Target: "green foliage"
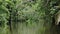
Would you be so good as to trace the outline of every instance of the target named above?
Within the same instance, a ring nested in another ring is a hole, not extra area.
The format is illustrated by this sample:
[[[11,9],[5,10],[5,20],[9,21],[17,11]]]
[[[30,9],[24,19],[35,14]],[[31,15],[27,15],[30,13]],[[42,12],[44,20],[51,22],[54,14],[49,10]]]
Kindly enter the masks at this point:
[[[23,26],[23,29],[27,28],[26,29],[29,29],[29,28],[35,28],[36,31],[32,30],[38,34],[46,34],[46,33],[48,34],[50,34],[50,28],[52,23],[52,19],[54,16],[59,11],[58,8],[54,7],[55,5],[54,4],[56,4],[59,0],[52,0],[50,2],[46,0],[34,0],[34,1],[33,0],[0,0],[0,31],[1,33],[0,34],[9,34],[10,31],[9,29],[10,29],[10,25],[11,25],[12,28],[11,29],[12,29],[12,32],[10,33],[17,34],[18,33],[18,30],[21,30],[19,29],[20,27],[19,27],[20,25],[17,24],[20,24],[23,25],[21,27]],[[9,24],[7,25],[7,23],[9,23],[9,21],[11,17],[11,24]],[[19,34],[21,34],[21,33],[19,33]],[[48,33],[47,33],[48,30]],[[58,3],[58,4],[60,4]],[[3,32],[5,32],[3,33]],[[22,23],[22,24],[21,23]],[[22,30],[22,29],[21,29]],[[20,31],[19,31],[20,32]],[[25,34],[26,34],[26,33]]]

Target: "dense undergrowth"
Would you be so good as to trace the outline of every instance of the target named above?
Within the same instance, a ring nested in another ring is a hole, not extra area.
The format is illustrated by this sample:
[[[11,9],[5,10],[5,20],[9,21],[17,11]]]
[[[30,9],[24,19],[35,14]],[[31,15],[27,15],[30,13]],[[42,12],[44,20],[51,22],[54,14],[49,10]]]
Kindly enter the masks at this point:
[[[58,8],[54,6],[59,6],[59,2],[60,0],[0,0],[0,34],[51,34],[51,32],[50,31],[53,20],[54,15],[59,11],[59,8]]]

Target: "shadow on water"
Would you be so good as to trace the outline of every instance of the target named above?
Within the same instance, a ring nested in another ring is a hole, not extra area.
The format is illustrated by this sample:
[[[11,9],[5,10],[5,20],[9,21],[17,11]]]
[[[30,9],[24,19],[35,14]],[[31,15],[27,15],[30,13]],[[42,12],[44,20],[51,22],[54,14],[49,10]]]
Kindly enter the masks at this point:
[[[51,34],[60,34],[60,23],[57,25],[53,25],[51,29]]]
[[[18,26],[19,27],[18,30],[18,34],[41,34],[37,32],[39,31],[39,30],[43,28],[43,25],[39,23],[38,26],[36,23],[27,25],[27,27],[25,23],[19,23]]]

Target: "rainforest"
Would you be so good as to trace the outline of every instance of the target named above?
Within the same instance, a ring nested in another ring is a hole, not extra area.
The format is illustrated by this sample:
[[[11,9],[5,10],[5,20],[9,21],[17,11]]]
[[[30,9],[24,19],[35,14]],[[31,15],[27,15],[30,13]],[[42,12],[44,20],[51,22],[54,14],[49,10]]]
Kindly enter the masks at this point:
[[[60,0],[0,0],[0,34],[60,34]]]

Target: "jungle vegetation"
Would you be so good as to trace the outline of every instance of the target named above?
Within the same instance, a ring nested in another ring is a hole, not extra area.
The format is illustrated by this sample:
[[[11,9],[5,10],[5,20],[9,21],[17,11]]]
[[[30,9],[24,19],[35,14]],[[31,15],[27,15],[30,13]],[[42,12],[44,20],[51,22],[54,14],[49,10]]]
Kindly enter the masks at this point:
[[[0,34],[60,34],[59,31],[60,33],[60,26],[55,24],[55,15],[58,11],[59,13],[60,7],[60,0],[0,0]]]

